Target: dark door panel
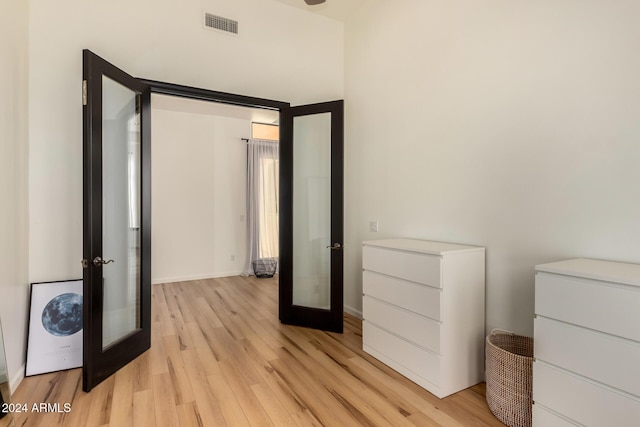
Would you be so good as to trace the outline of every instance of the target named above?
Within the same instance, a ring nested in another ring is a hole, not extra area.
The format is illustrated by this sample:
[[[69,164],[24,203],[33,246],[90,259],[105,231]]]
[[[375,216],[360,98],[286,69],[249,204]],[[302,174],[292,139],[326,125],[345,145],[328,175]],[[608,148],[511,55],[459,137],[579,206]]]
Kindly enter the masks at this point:
[[[280,259],[279,318],[284,323],[337,332],[343,331],[343,125],[344,105],[342,100],[316,104],[285,108],[281,110],[281,166]]]
[[[84,324],[83,345],[83,390],[88,391],[150,347],[151,308],[150,245],[150,90],[148,86],[88,50],[83,50],[84,103],[83,110],[83,259]]]

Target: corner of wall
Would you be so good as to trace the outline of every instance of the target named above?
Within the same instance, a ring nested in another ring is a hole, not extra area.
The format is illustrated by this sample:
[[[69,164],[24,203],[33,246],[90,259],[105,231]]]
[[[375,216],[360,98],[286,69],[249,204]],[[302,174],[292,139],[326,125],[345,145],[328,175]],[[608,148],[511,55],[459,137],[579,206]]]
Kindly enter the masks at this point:
[[[14,374],[10,376],[9,384],[12,395],[15,392],[19,385],[25,377],[26,363],[23,363]]]
[[[4,350],[11,389],[15,390],[24,377],[28,317],[29,271],[28,249],[29,227],[28,167],[29,161],[29,111],[28,107],[29,49],[29,3],[15,0],[7,2],[0,17],[0,94],[0,116],[4,125],[0,129],[1,154],[0,159],[0,201],[3,207],[0,211],[0,293],[0,312],[5,321],[3,325]]]

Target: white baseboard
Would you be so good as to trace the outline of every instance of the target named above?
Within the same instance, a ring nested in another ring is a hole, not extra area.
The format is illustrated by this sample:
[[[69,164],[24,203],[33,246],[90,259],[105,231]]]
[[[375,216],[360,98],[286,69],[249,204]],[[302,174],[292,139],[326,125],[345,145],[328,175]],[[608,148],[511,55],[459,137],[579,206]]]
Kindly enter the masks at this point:
[[[363,316],[362,315],[362,311],[354,309],[354,308],[345,305],[344,308],[343,306],[345,312],[354,316],[361,320],[362,320]]]
[[[181,276],[158,278],[152,278],[152,284],[157,284],[179,282],[185,281],[200,280],[216,278],[244,275],[242,271],[231,271],[233,272],[212,273],[199,275]]]
[[[17,388],[24,378],[26,366],[26,364],[22,364],[24,365],[21,365],[17,372],[14,373],[11,378],[9,384],[12,395],[17,389]]]

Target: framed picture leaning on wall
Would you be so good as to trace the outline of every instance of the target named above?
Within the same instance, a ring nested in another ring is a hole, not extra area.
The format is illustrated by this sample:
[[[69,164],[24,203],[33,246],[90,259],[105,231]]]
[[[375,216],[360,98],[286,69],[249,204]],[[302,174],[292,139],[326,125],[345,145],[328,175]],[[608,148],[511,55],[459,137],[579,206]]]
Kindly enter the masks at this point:
[[[26,376],[35,375],[50,372],[75,368],[82,366],[83,326],[83,280],[68,280],[66,281],[32,283],[26,369]]]

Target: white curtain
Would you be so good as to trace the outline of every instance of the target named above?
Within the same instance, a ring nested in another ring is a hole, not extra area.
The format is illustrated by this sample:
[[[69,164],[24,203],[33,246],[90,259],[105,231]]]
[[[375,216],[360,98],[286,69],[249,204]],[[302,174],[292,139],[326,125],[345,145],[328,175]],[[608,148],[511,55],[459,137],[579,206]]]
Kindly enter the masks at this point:
[[[248,275],[254,274],[253,267],[253,260],[264,258],[273,258],[277,261],[279,254],[279,228],[278,223],[279,201],[279,143],[274,141],[250,139],[247,144],[247,206],[248,240],[249,254],[244,273]]]

